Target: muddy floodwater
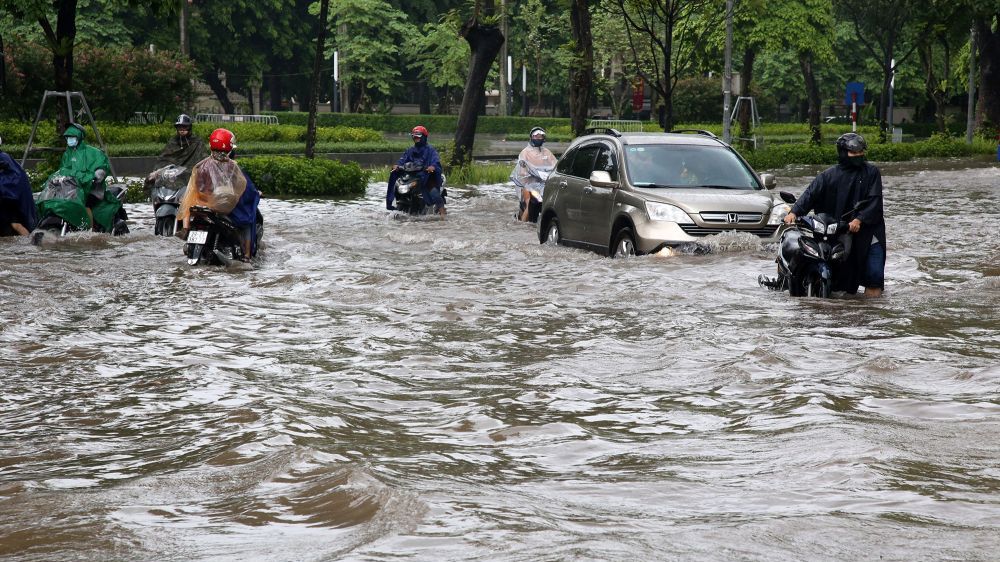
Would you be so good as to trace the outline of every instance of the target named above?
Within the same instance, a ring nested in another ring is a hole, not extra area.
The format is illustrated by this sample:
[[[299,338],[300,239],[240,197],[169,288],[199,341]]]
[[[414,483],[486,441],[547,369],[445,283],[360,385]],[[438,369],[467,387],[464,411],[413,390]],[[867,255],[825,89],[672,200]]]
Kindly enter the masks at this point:
[[[451,187],[447,220],[402,220],[384,211],[384,184],[372,184],[364,198],[342,201],[262,201],[266,225],[264,256],[254,269],[188,268],[178,240],[154,237],[149,205],[129,205],[132,234],[122,238],[82,235],[33,247],[24,240],[0,239],[0,558],[5,560],[304,561],[984,560],[998,560],[1000,548],[1000,168],[985,162],[958,160],[884,165],[888,239],[887,290],[883,299],[795,299],[757,287],[757,275],[774,273],[774,249],[735,235],[707,240],[711,254],[612,260],[581,250],[539,245],[533,227],[515,222],[512,185]],[[816,168],[783,170],[778,189],[801,193]]]

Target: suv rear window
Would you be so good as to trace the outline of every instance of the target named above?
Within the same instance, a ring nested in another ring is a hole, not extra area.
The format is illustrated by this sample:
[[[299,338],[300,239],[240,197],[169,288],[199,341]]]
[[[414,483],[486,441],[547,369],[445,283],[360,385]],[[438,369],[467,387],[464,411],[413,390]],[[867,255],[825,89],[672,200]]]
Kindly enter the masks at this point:
[[[584,146],[578,149],[569,175],[581,178],[589,178],[591,173],[594,169],[594,164],[597,154],[603,146],[595,144]]]

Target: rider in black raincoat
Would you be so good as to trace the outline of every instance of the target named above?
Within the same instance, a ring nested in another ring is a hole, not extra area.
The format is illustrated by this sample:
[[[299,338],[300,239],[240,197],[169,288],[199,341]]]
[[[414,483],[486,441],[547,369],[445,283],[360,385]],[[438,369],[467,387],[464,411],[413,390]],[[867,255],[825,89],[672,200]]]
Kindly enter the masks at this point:
[[[819,174],[798,199],[785,219],[785,223],[792,224],[797,216],[803,216],[809,212],[826,213],[839,217],[854,207],[860,199],[871,199],[857,214],[850,224],[849,229],[853,233],[852,248],[846,261],[835,276],[834,290],[854,294],[860,286],[865,286],[865,296],[880,296],[884,287],[884,275],[886,232],[883,211],[883,189],[880,171],[877,167],[865,161],[866,143],[863,137],[855,133],[846,133],[836,140],[839,163]]]

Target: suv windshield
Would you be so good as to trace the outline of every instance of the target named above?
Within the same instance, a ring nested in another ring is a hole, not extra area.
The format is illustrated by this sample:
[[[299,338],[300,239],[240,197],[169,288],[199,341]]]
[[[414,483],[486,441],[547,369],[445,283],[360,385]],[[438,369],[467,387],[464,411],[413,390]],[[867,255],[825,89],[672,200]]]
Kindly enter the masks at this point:
[[[636,187],[670,187],[689,188],[696,187],[754,190],[762,189],[753,174],[734,153],[721,146],[662,144],[647,145],[625,145],[624,150],[626,166],[631,184]]]

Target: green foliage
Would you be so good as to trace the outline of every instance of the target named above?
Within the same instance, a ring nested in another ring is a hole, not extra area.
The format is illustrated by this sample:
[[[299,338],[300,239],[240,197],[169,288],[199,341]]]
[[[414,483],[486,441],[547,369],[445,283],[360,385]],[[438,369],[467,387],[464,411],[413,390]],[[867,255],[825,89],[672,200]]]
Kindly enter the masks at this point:
[[[465,83],[470,53],[469,45],[459,34],[461,24],[456,12],[451,12],[437,24],[425,24],[420,33],[406,35],[406,51],[413,60],[407,67],[418,71],[419,78],[436,87],[462,88]]]
[[[334,50],[338,51],[341,63],[341,81],[358,89],[361,93],[352,100],[356,111],[366,112],[374,110],[377,105],[376,92],[383,98],[387,97],[401,76],[396,64],[402,53],[403,38],[409,33],[414,33],[418,30],[407,25],[405,15],[385,0],[330,0],[330,27],[335,30],[325,55],[332,60]],[[318,13],[315,2],[309,9]]]
[[[678,81],[673,92],[673,102],[675,122],[680,123],[699,121],[709,121],[715,119],[720,119],[723,105],[723,97],[720,78],[697,77]]]
[[[240,165],[249,175],[263,194],[282,197],[317,197],[354,196],[364,194],[370,174],[363,170],[355,162],[345,163],[320,158],[312,159],[282,156],[268,157],[240,158]]]
[[[74,60],[74,88],[83,92],[96,119],[113,120],[126,120],[138,111],[158,112],[162,115],[174,114],[189,106],[193,97],[191,81],[194,76],[194,65],[165,50],[152,53],[145,49],[127,48],[79,47]],[[0,114],[27,120],[34,118],[45,90],[51,89],[53,70],[51,53],[43,44],[15,40],[5,43],[7,94],[0,99]],[[50,100],[49,108],[54,110],[56,104]]]

